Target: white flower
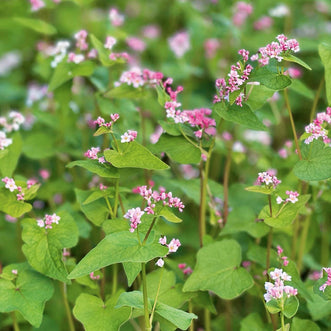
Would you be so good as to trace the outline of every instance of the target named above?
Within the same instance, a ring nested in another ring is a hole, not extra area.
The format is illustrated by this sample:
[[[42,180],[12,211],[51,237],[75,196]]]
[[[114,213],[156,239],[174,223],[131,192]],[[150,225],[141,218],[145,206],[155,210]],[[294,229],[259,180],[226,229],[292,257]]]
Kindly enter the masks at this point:
[[[160,267],[163,267],[164,265],[164,260],[161,258],[159,258],[157,262],[155,264]]]

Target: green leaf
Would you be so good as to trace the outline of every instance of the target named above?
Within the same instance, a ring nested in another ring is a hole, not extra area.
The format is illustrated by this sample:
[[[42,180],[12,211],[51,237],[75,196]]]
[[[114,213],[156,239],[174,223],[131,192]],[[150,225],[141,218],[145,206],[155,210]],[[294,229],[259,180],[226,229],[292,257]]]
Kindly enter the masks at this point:
[[[281,307],[279,303],[276,299],[273,299],[269,301],[266,304],[266,306],[268,310],[271,314],[275,314],[281,311]]]
[[[107,197],[112,197],[113,195],[112,196],[113,189],[109,189],[109,188],[105,190],[103,190],[97,189],[97,190],[91,193],[88,197],[83,203],[83,205],[85,205],[93,202],[99,199]]]
[[[291,296],[290,298],[286,297],[284,305],[284,314],[287,318],[291,318],[295,315],[297,311],[299,306],[299,302],[296,296]]]
[[[71,79],[77,76],[91,76],[94,71],[96,65],[90,61],[85,61],[78,64],[72,63],[67,63],[65,58],[62,62],[58,64],[54,71],[53,75],[49,84],[49,91],[53,91]]]
[[[170,167],[165,163],[152,154],[147,148],[141,145],[137,141],[133,141],[125,144],[127,146],[120,146],[125,150],[119,152],[112,150],[108,150],[104,151],[105,159],[114,166],[118,168],[141,168],[151,170],[160,170],[167,169]]]
[[[59,224],[53,224],[52,229],[47,229],[39,227],[35,219],[24,219],[22,222],[23,229],[22,234],[22,238],[25,244],[23,245],[22,250],[30,265],[39,272],[45,275],[63,282],[68,282],[67,276],[68,274],[62,259],[63,248],[69,248],[75,246],[78,241],[78,229],[76,224],[72,217],[67,213],[63,212],[59,212],[57,215],[61,217]]]
[[[52,25],[41,20],[37,19],[32,19],[20,17],[15,17],[14,20],[16,22],[23,26],[28,28],[36,32],[46,35],[53,35],[57,33],[57,32],[56,28]]]
[[[107,218],[109,214],[109,210],[108,210],[106,202],[103,200],[97,200],[88,204],[84,204],[84,203],[91,193],[90,191],[84,191],[79,189],[75,189],[75,191],[76,197],[81,209],[84,214],[91,222],[97,226],[101,226],[101,225]]]
[[[253,130],[267,130],[266,126],[262,123],[246,104],[243,104],[243,107],[237,106],[238,105],[233,105],[229,107],[223,102],[220,102],[215,104],[213,109],[219,116],[228,121],[240,124],[244,126]]]
[[[0,167],[0,172],[3,177],[11,177],[15,170],[21,153],[22,147],[22,139],[19,133],[16,133],[12,135],[13,143],[6,148],[6,154],[1,158]]]
[[[158,102],[163,108],[165,104],[165,103],[171,100],[170,95],[166,93],[165,89],[161,86],[160,85],[156,85],[155,89],[156,89],[158,97]]]
[[[326,94],[329,106],[331,103],[331,45],[325,43],[321,43],[318,48],[319,55],[321,59],[325,69],[325,73],[324,78],[325,76]]]
[[[157,153],[165,152],[170,158],[177,162],[182,164],[186,164],[199,163],[201,159],[201,151],[196,147],[192,144],[188,142],[185,138],[172,136],[165,134],[164,133],[156,144],[150,146],[151,150]]]
[[[108,235],[94,248],[83,258],[69,275],[69,279],[77,278],[104,267],[110,265],[117,263],[130,262],[147,262],[157,257],[164,256],[168,253],[168,248],[159,244],[158,242],[158,238],[151,235],[150,238],[143,247],[139,242],[136,233],[132,233],[128,231],[124,231],[122,232],[116,232]]]
[[[172,212],[168,207],[163,207],[158,215],[164,217],[168,222],[175,223],[180,223],[183,221],[173,213]]]
[[[74,316],[83,324],[86,331],[118,331],[121,325],[125,323],[130,317],[131,313],[131,308],[128,307],[114,308],[120,294],[120,292],[118,292],[105,302],[101,299],[93,295],[83,293],[77,298],[73,312]]]
[[[98,57],[103,66],[108,67],[113,65],[117,63],[124,63],[126,62],[122,59],[115,60],[115,61],[110,59],[109,56],[111,52],[107,49],[105,48],[103,43],[92,34],[90,34],[90,38],[93,46],[97,51],[98,53]]]
[[[247,316],[242,320],[241,319],[240,326],[241,326],[240,331],[270,331],[273,329],[272,328],[264,324],[259,314],[255,312],[256,313],[252,313]]]
[[[3,149],[5,150],[0,150],[0,159],[1,159],[8,154],[8,149]]]
[[[123,265],[124,270],[127,277],[128,284],[129,288],[133,283],[136,278],[140,272],[141,270],[141,263],[128,262],[124,262]]]
[[[307,319],[302,319],[295,317],[292,319],[291,331],[300,331],[304,330],[315,331],[320,331],[320,329],[318,325],[312,321]]]
[[[274,190],[273,188],[269,188],[264,186],[254,185],[256,186],[250,186],[245,188],[245,190],[252,192],[254,192],[269,195],[274,192]]]
[[[15,264],[6,266],[3,270],[3,273],[10,272],[14,269],[18,270],[17,277],[14,282],[6,279],[2,279],[0,274],[0,312],[5,313],[13,311],[19,311],[28,322],[35,327],[39,327],[42,321],[45,302],[52,297],[54,290],[52,282],[50,279],[36,272],[29,267],[26,263],[21,264]]]
[[[270,89],[263,85],[247,85],[246,90],[247,88],[247,94],[249,94],[248,100],[246,102],[250,108],[250,109],[254,111],[260,108],[265,104],[268,99],[272,97],[275,92],[274,90]]]
[[[165,319],[173,324],[178,328],[182,330],[186,330],[190,325],[192,320],[197,318],[197,316],[193,314],[185,312],[167,305],[157,301],[155,311],[155,317],[157,318],[159,316]],[[121,294],[117,303],[117,307],[124,307],[126,306],[141,310],[144,309],[143,296],[142,292],[136,291],[131,292],[126,292]],[[148,299],[148,308],[151,313],[151,311],[155,300]]]
[[[83,167],[85,169],[100,176],[100,177],[109,178],[119,178],[119,175],[118,170],[109,164],[105,163],[99,163],[98,160],[94,160],[88,159],[90,160],[79,160],[71,162],[70,163],[66,165],[66,167],[71,168],[75,166]]]
[[[108,133],[112,132],[112,128],[111,128],[104,126],[100,126],[97,131],[92,135],[95,136],[99,136],[105,134],[110,134]]]
[[[311,100],[315,99],[314,98],[314,92],[304,84],[301,80],[297,79],[294,79],[291,84],[290,89],[307,98]]]
[[[239,267],[241,262],[241,249],[239,244],[234,240],[221,240],[223,241],[213,243],[200,249],[197,255],[197,263],[192,274],[185,283],[183,290],[186,291],[196,291],[200,290],[205,291],[212,291],[221,298],[230,300],[237,297],[247,290],[252,287],[254,283],[252,278],[245,268]]]
[[[120,98],[133,99],[142,99],[146,97],[147,95],[147,91],[141,87],[136,88],[132,86],[130,86],[126,84],[121,84],[121,85],[112,89],[104,94],[105,97],[110,98],[117,98],[122,99]]]
[[[276,217],[277,214],[283,204],[279,205],[278,206],[274,199],[272,199],[272,203],[273,217],[270,217],[269,205],[264,207],[259,215],[259,218],[264,219],[264,223],[272,227],[277,228],[282,228],[291,225],[297,215],[302,207],[304,207],[310,198],[310,195],[302,195],[298,197],[298,202],[294,203],[288,202],[283,209],[280,214]]]
[[[310,66],[302,60],[295,56],[291,54],[287,54],[287,55],[282,56],[285,61],[292,62],[296,63],[305,68],[309,70],[312,70]]]
[[[23,201],[17,201],[16,193],[15,192],[11,192],[7,189],[5,188],[1,188],[0,191],[0,211],[1,211],[13,217],[19,217],[28,212],[32,209],[32,205]]]
[[[308,145],[302,145],[302,152],[303,160],[299,160],[295,165],[293,169],[294,174],[301,180],[312,181],[316,181],[325,180],[331,178],[331,147],[325,147],[325,144],[321,141],[316,141],[316,140]]]
[[[161,120],[158,121],[159,124],[162,128],[164,132],[170,135],[175,136],[181,136],[182,134],[179,128],[180,126],[179,124],[175,123],[168,122]]]
[[[51,157],[51,156],[55,155],[56,151],[56,138],[54,134],[50,134],[45,132],[38,132],[29,135],[24,141],[23,150],[24,154],[31,159],[35,159],[37,160]]]
[[[260,67],[253,71],[250,77],[249,81],[252,82],[259,82],[263,85],[270,89],[275,90],[281,90],[291,85],[291,79],[287,76],[270,71],[266,66],[264,67]]]

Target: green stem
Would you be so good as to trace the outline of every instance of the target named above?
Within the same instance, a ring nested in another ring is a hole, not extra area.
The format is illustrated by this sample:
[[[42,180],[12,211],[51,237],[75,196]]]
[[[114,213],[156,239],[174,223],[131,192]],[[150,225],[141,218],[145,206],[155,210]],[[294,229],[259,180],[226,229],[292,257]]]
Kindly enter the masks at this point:
[[[229,211],[228,204],[228,197],[229,179],[231,166],[232,158],[232,143],[231,146],[229,146],[227,155],[226,160],[224,172],[223,183],[224,202],[223,209],[223,223],[224,227],[226,225]]]
[[[285,327],[285,323],[284,318],[283,310],[282,308],[281,315],[281,325],[282,331],[286,331]]]
[[[158,297],[159,293],[162,280],[163,274],[164,267],[163,269],[162,267],[161,272],[161,273],[158,285],[157,291],[154,302],[150,318],[150,325],[152,326],[153,319],[155,310]]]
[[[146,242],[155,223],[157,218],[157,216],[155,216],[148,230],[142,243],[142,245],[145,245]]]
[[[190,139],[184,132],[180,126],[178,126],[180,131],[185,139],[195,147],[199,149],[200,149],[201,153],[205,153],[205,150],[200,146]]]
[[[110,133],[111,135],[116,147],[118,153],[119,151],[120,153],[120,149],[117,141],[113,133],[111,131]]]
[[[204,330],[207,331],[211,331],[211,325],[210,312],[209,310],[205,308],[204,311],[204,328],[205,326]]]
[[[295,126],[291,109],[289,101],[287,89],[284,89],[284,95],[286,106],[288,110],[290,121],[294,138],[296,147],[298,154],[300,160],[302,160],[302,156],[298,140],[296,132]]]
[[[112,294],[114,295],[117,291],[118,275],[118,264],[114,264],[113,267],[112,273],[113,271],[112,278]]]
[[[100,289],[100,293],[102,300],[105,300],[105,291],[106,275],[105,268],[102,268],[101,270],[102,274],[101,285]]]
[[[115,219],[117,217],[117,213],[119,200],[119,179],[116,179],[115,188],[115,193],[114,210],[114,215]]]
[[[315,116],[315,114],[318,102],[325,80],[324,75],[320,82],[319,86],[314,99],[310,115],[310,122],[312,122]]]
[[[148,301],[147,285],[146,278],[146,263],[142,263],[142,273],[143,291],[144,309],[145,330],[146,331],[151,331],[151,326],[149,318]]]
[[[11,311],[11,316],[13,321],[13,325],[14,331],[20,331],[19,324],[18,324],[15,312],[14,310],[12,313]]]
[[[271,195],[268,195],[269,209],[270,217],[272,217],[272,206],[271,199]]]
[[[108,198],[106,195],[105,197],[104,197],[107,204],[107,205],[111,218],[114,218],[114,214]]]
[[[303,228],[301,235],[300,242],[300,247],[298,255],[297,266],[300,275],[301,267],[302,269],[302,264],[303,256],[305,251],[306,243],[308,235],[308,232],[310,224],[311,215],[309,215],[305,218]]]
[[[66,284],[64,283],[59,283],[61,284],[61,288],[63,300],[68,321],[69,329],[71,331],[75,331],[74,323],[73,320],[67,297],[67,293]]]
[[[193,313],[193,305],[191,299],[190,301],[189,299],[188,306],[189,313]],[[194,320],[192,319],[189,329],[189,331],[194,331]]]

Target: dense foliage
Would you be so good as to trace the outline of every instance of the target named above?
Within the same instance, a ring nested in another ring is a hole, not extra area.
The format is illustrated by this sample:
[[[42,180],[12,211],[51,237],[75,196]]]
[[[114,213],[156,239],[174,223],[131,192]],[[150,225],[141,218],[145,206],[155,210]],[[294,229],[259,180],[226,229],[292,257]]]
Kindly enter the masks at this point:
[[[157,330],[242,330],[331,330],[330,210],[331,144],[327,129],[331,123],[331,5],[328,1],[243,2],[212,0],[137,1],[67,0],[2,0],[0,28],[0,51],[0,330],[66,330],[110,331]]]

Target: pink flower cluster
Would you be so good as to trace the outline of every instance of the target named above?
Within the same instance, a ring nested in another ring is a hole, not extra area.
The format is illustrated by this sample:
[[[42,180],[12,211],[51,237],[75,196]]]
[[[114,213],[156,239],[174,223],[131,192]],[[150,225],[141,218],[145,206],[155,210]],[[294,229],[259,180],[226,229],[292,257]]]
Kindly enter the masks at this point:
[[[253,69],[253,67],[249,64],[246,65],[247,60],[248,62],[249,51],[245,50],[246,49],[242,49],[237,52],[243,57],[243,65],[241,62],[237,62],[236,65],[232,65],[230,72],[227,77],[229,77],[227,83],[224,78],[218,79],[215,82],[217,93],[214,97],[214,103],[220,102],[225,100],[229,102],[229,95],[235,91],[239,91],[243,88],[245,83],[249,78],[250,74]],[[242,107],[242,102],[246,96],[241,92],[237,97],[235,101],[236,104]]]
[[[116,38],[115,38],[111,36],[107,36],[106,39],[106,41],[104,45],[105,48],[111,50],[114,45],[115,45],[117,41]]]
[[[221,45],[218,39],[214,38],[210,38],[206,40],[205,40],[204,44],[205,56],[207,59],[211,59],[215,57],[217,51],[220,47]]]
[[[324,292],[327,286],[331,286],[331,268],[323,268],[323,269],[327,274],[327,279],[325,283],[321,286],[320,286],[319,290]]]
[[[174,238],[169,242],[171,243],[167,244],[167,240],[166,236],[164,236],[159,239],[159,243],[162,245],[167,246],[169,250],[166,256],[164,257],[166,257],[171,253],[177,252],[178,248],[182,245],[181,244],[179,240]],[[157,262],[156,263],[157,266],[162,267],[163,267],[164,263],[164,262],[163,258],[159,258]]]
[[[126,84],[135,88],[146,85],[150,85],[153,86],[162,80],[163,76],[163,74],[159,72],[154,72],[150,70],[146,69],[141,70],[140,68],[136,67],[135,67],[128,71],[123,72],[118,82],[115,82],[115,86],[119,86],[122,84]]]
[[[170,48],[173,52],[177,58],[182,58],[186,52],[190,49],[191,45],[190,44],[190,37],[187,31],[180,31],[182,32],[178,32],[169,38],[168,41]]]
[[[104,163],[106,162],[104,156],[100,157],[98,155],[99,151],[100,153],[100,148],[98,147],[91,147],[91,149],[87,150],[84,154],[84,156],[89,158],[90,159],[96,160],[97,159],[99,163]]]
[[[123,25],[124,21],[124,16],[120,14],[118,10],[115,8],[111,8],[109,12],[109,18],[112,25],[116,27]]]
[[[183,271],[184,276],[185,275],[189,275],[194,271],[191,268],[184,263],[180,263],[182,264],[178,264],[178,268]]]
[[[174,119],[175,123],[183,123],[184,119],[181,115],[181,110],[176,108],[182,107],[181,106],[181,102],[180,104],[177,100],[177,95],[184,90],[182,86],[178,86],[176,90],[172,90],[171,86],[170,86],[173,82],[173,78],[169,78],[163,83],[163,87],[169,95],[170,97],[170,101],[165,102],[164,106],[166,111],[166,117]]]
[[[257,30],[264,30],[270,28],[273,24],[273,19],[271,17],[267,16],[263,16],[255,22],[254,23],[254,29]]]
[[[284,159],[286,159],[288,156],[292,151],[291,149],[293,145],[293,142],[291,141],[286,141],[283,148],[281,148],[278,152],[279,156]]]
[[[31,7],[31,11],[34,12],[39,10],[44,7],[45,7],[45,3],[41,0],[30,0]]]
[[[76,41],[76,47],[81,50],[83,51],[88,49],[88,44],[86,40],[87,36],[88,36],[88,32],[85,30],[81,30],[75,34],[74,37]]]
[[[134,230],[139,226],[137,225],[141,223],[141,219],[142,215],[146,212],[142,211],[138,206],[137,208],[133,208],[128,210],[124,217],[125,218],[130,220],[131,224],[130,232],[134,232]]]
[[[44,217],[44,219],[38,219],[37,221],[37,225],[46,229],[52,229],[52,224],[59,224],[59,222],[61,218],[54,213],[55,214],[51,215],[46,214]]]
[[[305,144],[310,144],[314,139],[318,140],[321,136],[325,143],[330,143],[331,141],[329,137],[328,139],[328,132],[323,126],[324,123],[331,124],[331,107],[327,107],[326,112],[321,112],[316,115],[316,119],[311,123],[307,126],[305,128],[305,132],[310,135],[304,140]]]
[[[287,256],[282,256],[283,251],[282,247],[278,245],[277,248],[277,253],[278,257],[282,260],[283,265],[286,266],[288,265],[289,261]]]
[[[95,280],[99,280],[100,279],[100,275],[94,275],[94,272],[91,272],[89,275],[90,279]]]
[[[7,137],[6,133],[2,131],[0,131],[0,150],[4,150],[7,147],[11,145],[13,140],[12,139]]]
[[[151,188],[148,189],[147,186],[139,186],[135,188],[134,187],[133,192],[136,193],[140,194],[147,202],[147,207],[143,210],[149,214],[155,214],[155,211],[156,203],[162,200],[163,206],[165,206],[177,208],[181,213],[185,207],[180,198],[172,196],[172,192],[167,193],[163,187],[160,187],[158,191]]]
[[[0,132],[4,132],[9,133],[13,131],[17,131],[19,130],[21,125],[24,123],[25,119],[25,117],[20,113],[16,111],[10,111],[7,116],[8,117],[1,116],[0,119],[0,127],[3,127],[1,131]]]
[[[295,39],[288,39],[285,35],[281,34],[276,37],[279,42],[273,42],[265,46],[260,48],[258,53],[251,56],[251,60],[254,61],[258,60],[259,64],[262,66],[268,65],[270,58],[276,58],[280,62],[282,61],[284,53],[289,51],[293,51],[295,53],[300,51],[299,42]]]
[[[258,173],[258,179],[257,177],[256,184],[258,185],[265,184],[266,186],[275,188],[282,182],[274,175],[270,174],[270,172],[260,172],[262,173]]]
[[[215,135],[216,133],[216,123],[214,119],[207,117],[212,114],[210,113],[213,112],[209,109],[205,108],[199,108],[201,109],[187,110],[183,111],[181,114],[184,124],[185,122],[189,123],[192,127],[198,127],[198,130],[194,132],[195,136],[198,138],[202,138],[203,131],[209,135]]]
[[[277,204],[280,204],[284,202],[284,204],[288,203],[289,202],[293,203],[293,204],[297,202],[298,200],[299,193],[295,191],[291,191],[287,190],[286,193],[288,196],[289,197],[285,199],[285,202],[279,195],[276,199]]]
[[[13,193],[16,189],[18,192],[16,195],[17,199],[17,201],[24,201],[25,192],[24,194],[23,189],[21,186],[17,186],[14,179],[12,178],[4,177],[6,178],[2,178],[2,182],[6,183],[5,184],[5,188],[9,189],[11,193],[12,191]],[[34,179],[29,179],[27,182],[27,189],[29,189],[38,182]]]
[[[126,143],[131,142],[135,140],[137,136],[137,131],[131,130],[126,130],[128,131],[124,133],[121,137],[121,143]]]
[[[234,25],[239,27],[243,25],[246,21],[247,17],[252,14],[253,10],[253,6],[252,5],[242,1],[240,1],[236,3],[234,9],[234,14],[232,20]]]
[[[126,40],[127,45],[134,51],[138,52],[142,52],[144,51],[146,47],[146,43],[142,40],[140,38],[134,37],[128,37]]]
[[[115,113],[110,115],[111,120],[110,122],[106,122],[105,119],[99,116],[97,119],[98,120],[93,121],[94,126],[95,125],[98,125],[100,127],[102,126],[110,128],[120,117],[119,114]]]
[[[292,296],[296,296],[298,293],[297,289],[293,288],[292,286],[286,285],[285,286],[284,281],[291,281],[291,276],[289,276],[285,271],[284,273],[282,269],[274,269],[274,271],[270,272],[270,275],[271,279],[275,281],[274,283],[269,282],[265,282],[265,288],[267,292],[264,294],[264,298],[267,303],[273,299],[277,300],[282,299],[286,296],[288,298]]]

